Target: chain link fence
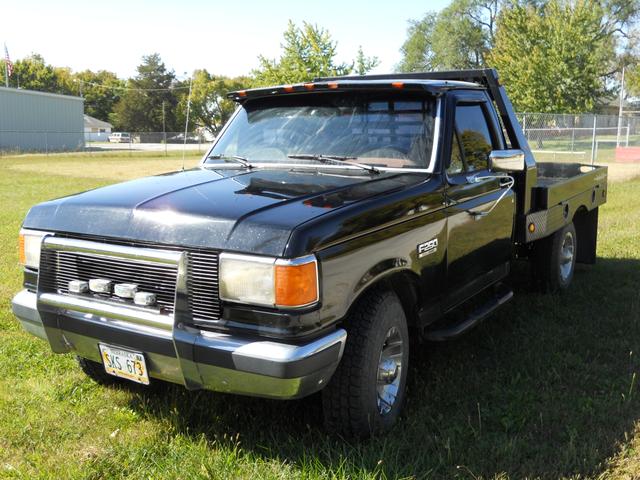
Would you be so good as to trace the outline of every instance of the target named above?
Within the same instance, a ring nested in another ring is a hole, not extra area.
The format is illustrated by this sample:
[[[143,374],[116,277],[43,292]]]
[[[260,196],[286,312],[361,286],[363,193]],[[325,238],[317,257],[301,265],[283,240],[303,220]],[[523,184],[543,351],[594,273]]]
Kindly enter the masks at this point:
[[[585,163],[606,163],[620,160],[627,152],[632,151],[627,147],[640,147],[640,117],[608,115],[584,114],[579,115],[565,114],[521,113],[516,114],[531,148],[538,161],[563,161]],[[640,157],[640,152],[635,153]]]
[[[41,131],[0,130],[0,155],[11,155],[29,153],[39,153],[43,154],[71,152],[97,152],[122,151],[131,153],[148,151],[168,154],[184,150],[203,152],[207,149],[212,140],[210,135],[195,133],[188,133],[185,140],[185,132],[85,132]]]
[[[577,115],[567,114],[521,113],[516,115],[538,161],[560,161],[584,163],[605,163],[628,160],[631,151],[631,161],[640,160],[640,117],[626,116],[585,114]],[[147,151],[169,154],[185,149],[193,151],[204,152],[213,140],[211,135],[199,133],[188,133],[186,139],[184,132],[106,132],[22,131],[0,130],[0,155],[27,153],[128,151],[133,153]]]

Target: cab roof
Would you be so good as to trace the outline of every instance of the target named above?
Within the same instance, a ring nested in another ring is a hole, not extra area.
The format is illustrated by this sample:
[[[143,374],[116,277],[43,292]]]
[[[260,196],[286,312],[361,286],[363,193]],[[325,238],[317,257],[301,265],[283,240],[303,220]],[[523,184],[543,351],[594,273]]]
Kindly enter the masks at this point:
[[[367,76],[353,77],[320,78],[310,82],[259,88],[235,91],[228,94],[228,97],[239,103],[252,99],[270,97],[277,95],[304,94],[304,93],[333,91],[337,92],[352,91],[369,91],[373,92],[384,91],[426,91],[436,94],[441,91],[455,89],[485,89],[482,85],[474,82],[451,80],[401,78],[402,74],[398,74],[397,78],[367,78]]]

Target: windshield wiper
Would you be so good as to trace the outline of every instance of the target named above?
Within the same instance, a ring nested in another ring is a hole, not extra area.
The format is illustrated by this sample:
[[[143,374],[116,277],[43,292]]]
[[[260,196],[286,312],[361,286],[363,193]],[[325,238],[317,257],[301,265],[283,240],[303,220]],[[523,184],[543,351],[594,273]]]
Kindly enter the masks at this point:
[[[207,159],[218,159],[222,160],[226,162],[231,162],[235,160],[238,164],[239,163],[245,167],[250,169],[254,167],[247,158],[237,155],[212,154],[207,157]]]
[[[357,157],[349,156],[332,155],[314,154],[307,154],[301,153],[299,154],[288,154],[287,157],[294,159],[301,159],[318,161],[322,163],[334,163],[350,165],[361,168],[370,172],[378,174],[380,170],[373,166],[350,161],[358,159]]]

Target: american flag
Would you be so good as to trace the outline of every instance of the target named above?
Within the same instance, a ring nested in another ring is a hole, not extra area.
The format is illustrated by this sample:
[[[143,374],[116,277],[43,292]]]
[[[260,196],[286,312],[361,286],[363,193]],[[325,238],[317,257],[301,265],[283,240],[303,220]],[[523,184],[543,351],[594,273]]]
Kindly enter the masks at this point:
[[[8,77],[11,77],[13,72],[13,64],[10,59],[6,44],[4,45],[5,55],[5,64],[6,72]]]

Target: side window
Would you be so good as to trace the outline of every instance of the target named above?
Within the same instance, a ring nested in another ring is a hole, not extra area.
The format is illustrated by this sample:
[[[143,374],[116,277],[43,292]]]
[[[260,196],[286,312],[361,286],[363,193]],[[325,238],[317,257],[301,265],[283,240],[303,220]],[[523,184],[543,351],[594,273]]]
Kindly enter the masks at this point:
[[[464,167],[460,145],[457,134],[454,133],[452,141],[451,158],[449,167],[447,169],[447,174],[450,176],[458,174],[464,172]]]
[[[484,112],[481,105],[457,105],[456,110],[455,124],[464,156],[467,171],[474,171],[488,168],[488,158],[492,148],[492,141],[490,132]]]

